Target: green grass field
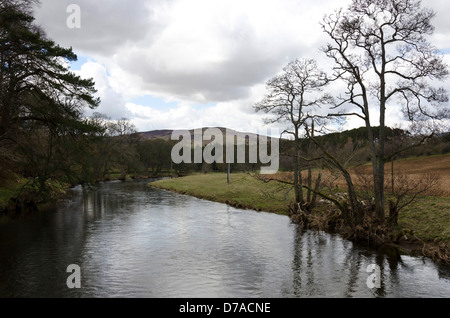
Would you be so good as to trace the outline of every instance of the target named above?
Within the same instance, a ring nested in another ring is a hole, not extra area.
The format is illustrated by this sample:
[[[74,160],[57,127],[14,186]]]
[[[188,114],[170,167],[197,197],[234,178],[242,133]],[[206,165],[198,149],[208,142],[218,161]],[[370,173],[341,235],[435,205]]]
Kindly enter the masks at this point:
[[[244,173],[232,174],[230,180],[230,184],[227,183],[227,177],[225,173],[210,173],[206,174],[196,174],[181,178],[161,180],[151,183],[151,186],[185,194],[217,202],[228,203],[235,206],[239,206],[260,211],[264,211],[287,215],[289,201],[283,201],[285,193],[289,186],[272,183],[264,183],[249,175]],[[289,200],[293,200],[293,193],[289,193]]]
[[[401,227],[411,229],[423,240],[438,243],[450,243],[450,197],[423,197],[413,204],[405,208],[401,213],[399,217],[399,224]]]

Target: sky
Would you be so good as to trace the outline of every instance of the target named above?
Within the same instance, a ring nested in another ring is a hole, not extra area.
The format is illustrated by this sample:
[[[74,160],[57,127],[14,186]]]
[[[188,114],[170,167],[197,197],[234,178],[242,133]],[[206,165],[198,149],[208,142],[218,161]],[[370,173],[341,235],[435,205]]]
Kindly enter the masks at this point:
[[[267,80],[274,77],[291,61],[297,58],[315,58],[322,67],[330,64],[320,49],[329,41],[319,25],[325,14],[330,14],[341,7],[346,7],[351,0],[134,0],[41,0],[41,4],[35,10],[36,23],[42,26],[49,37],[63,47],[72,47],[79,60],[71,64],[71,69],[82,77],[94,79],[102,104],[94,111],[105,114],[113,119],[129,118],[139,131],[166,129],[190,129],[202,127],[225,127],[241,131],[258,133],[267,128],[264,124],[265,114],[255,112],[253,106],[265,97]],[[437,13],[434,23],[435,31],[429,41],[441,51],[446,61],[450,64],[450,2],[446,0],[422,0],[423,6],[431,8]],[[72,19],[74,11],[67,11],[70,4],[76,4],[80,10],[79,28],[69,27],[67,21]],[[388,126],[401,122],[400,113],[395,107],[387,109]],[[342,129],[357,128],[365,124],[360,120],[352,117]],[[284,125],[273,125],[268,127],[283,129]],[[92,111],[86,109],[85,116],[91,115]],[[448,81],[442,84],[450,89]]]

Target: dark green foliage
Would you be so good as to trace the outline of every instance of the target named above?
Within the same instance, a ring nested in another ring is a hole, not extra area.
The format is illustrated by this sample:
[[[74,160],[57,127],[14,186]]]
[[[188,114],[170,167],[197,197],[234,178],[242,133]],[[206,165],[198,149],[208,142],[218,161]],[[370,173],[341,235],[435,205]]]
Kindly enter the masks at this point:
[[[96,135],[101,128],[83,119],[82,112],[85,107],[96,108],[100,102],[94,95],[96,91],[92,80],[78,77],[68,69],[67,62],[78,59],[72,49],[62,48],[46,37],[42,30],[33,24],[31,13],[31,1],[0,0],[0,162],[1,168],[26,177],[38,193],[37,197],[45,198],[49,192],[49,179],[73,183],[80,181],[80,172],[89,150],[87,145],[92,137]]]

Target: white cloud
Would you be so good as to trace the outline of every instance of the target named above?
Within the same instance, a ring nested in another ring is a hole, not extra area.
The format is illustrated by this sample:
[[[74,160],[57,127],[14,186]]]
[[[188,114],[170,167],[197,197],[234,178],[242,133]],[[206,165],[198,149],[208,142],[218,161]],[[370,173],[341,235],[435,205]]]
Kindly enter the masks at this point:
[[[253,103],[247,99],[227,102],[220,102],[213,106],[207,107],[199,107],[189,104],[184,104],[177,107],[162,110],[140,105],[133,103],[127,103],[126,106],[133,115],[135,125],[140,131],[149,130],[154,130],[163,128],[168,129],[191,129],[203,127],[224,127],[240,131],[255,132],[266,128],[263,124],[262,119],[264,115],[255,113],[253,110],[249,110],[247,106]]]
[[[91,61],[89,61],[83,65],[79,71],[73,71],[82,78],[92,78],[95,82],[97,91],[96,96],[100,98],[101,102],[100,106],[93,110],[89,109],[86,109],[85,116],[90,116],[95,112],[101,113],[107,115],[112,119],[131,118],[132,114],[125,106],[125,102],[123,98],[111,85],[111,77],[108,76],[106,68],[101,64]]]
[[[131,3],[124,0],[76,0],[81,9],[81,29],[70,29],[66,27],[66,9],[72,0],[41,0],[42,4],[36,11],[37,22],[43,26],[50,38],[65,47],[73,47],[75,52],[91,59],[79,72],[85,77],[93,77],[103,103],[96,111],[105,113],[113,118],[130,117],[140,130],[208,126],[226,126],[238,130],[254,131],[261,127],[264,114],[254,114],[252,105],[264,97],[266,80],[272,77],[294,58],[317,58],[323,67],[329,63],[318,49],[328,41],[319,24],[325,14],[329,14],[339,7],[344,7],[351,1],[277,0],[135,0]],[[435,21],[436,31],[430,41],[441,49],[450,49],[450,23],[446,15],[449,5],[447,0],[423,0],[423,4],[434,9],[438,13]],[[133,103],[133,99],[145,95],[151,95],[164,101],[176,101],[180,106],[164,109]],[[398,120],[398,112],[392,112],[388,118]],[[347,126],[360,126],[359,121],[352,121]],[[201,104],[214,105],[209,107],[196,107]]]
[[[435,46],[440,49],[450,49],[450,20],[448,17],[449,8],[449,4],[448,0],[422,0],[422,6],[424,7],[431,8],[436,14],[436,16],[432,22],[435,27],[435,32],[431,37],[430,42]]]
[[[107,67],[113,77],[121,78],[125,74],[129,86],[133,86],[134,94],[164,94],[178,99],[205,103],[231,100],[247,97],[252,86],[261,83],[292,59],[308,53],[313,48],[313,56],[317,53],[317,42],[322,34],[318,23],[328,8],[317,1],[286,0],[282,1],[264,0],[209,0],[171,1],[139,0],[130,5],[125,1],[98,0],[94,1],[78,0],[81,11],[81,29],[70,29],[65,26],[67,15],[65,9],[71,0],[43,0],[41,9],[36,14],[38,23],[42,24],[49,35],[64,46],[73,46],[76,52],[93,57]]]

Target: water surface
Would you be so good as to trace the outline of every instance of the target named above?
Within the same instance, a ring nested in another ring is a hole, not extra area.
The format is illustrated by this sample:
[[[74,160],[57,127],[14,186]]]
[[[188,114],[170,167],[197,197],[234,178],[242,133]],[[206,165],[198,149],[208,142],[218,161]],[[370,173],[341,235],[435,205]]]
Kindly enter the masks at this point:
[[[336,235],[306,231],[291,223],[288,217],[267,213],[236,209],[225,205],[147,187],[149,180],[101,183],[96,189],[87,190],[77,186],[72,192],[72,197],[57,205],[57,209],[23,220],[0,226],[0,297],[192,297],[234,298],[357,297],[450,297],[450,272],[448,268],[438,266],[428,259],[403,256],[399,259],[393,259],[358,246]],[[70,275],[66,270],[71,263],[81,267],[81,289],[69,289],[65,282]],[[369,289],[366,283],[370,275],[366,270],[370,264],[376,264],[381,270],[381,288]]]

